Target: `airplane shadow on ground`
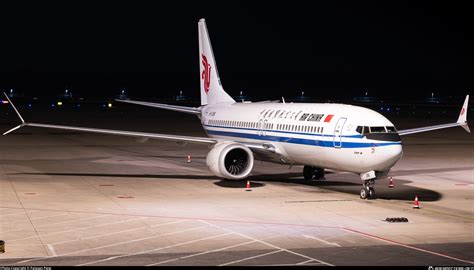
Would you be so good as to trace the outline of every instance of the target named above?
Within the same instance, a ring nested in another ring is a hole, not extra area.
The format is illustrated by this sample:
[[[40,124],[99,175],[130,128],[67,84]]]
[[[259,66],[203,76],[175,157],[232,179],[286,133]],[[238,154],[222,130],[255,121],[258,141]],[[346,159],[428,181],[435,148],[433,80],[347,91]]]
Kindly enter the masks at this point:
[[[347,174],[344,175],[344,180],[335,179],[331,179],[326,172],[326,179],[322,180],[304,180],[301,175],[301,173],[288,173],[284,174],[255,175],[248,178],[251,180],[266,182],[276,182],[300,185],[314,187],[328,191],[350,194],[354,195],[358,197],[362,187],[362,183],[357,175]],[[412,181],[399,179],[393,178],[395,187],[389,189],[389,179],[384,179],[376,180],[375,185],[375,193],[377,199],[390,200],[413,201],[416,195],[418,195],[420,201],[437,201],[442,198],[442,194],[436,191],[409,185]]]
[[[249,176],[246,180],[249,180],[251,188],[259,188],[264,186],[268,183],[280,183],[286,185],[299,185],[311,187],[315,187],[314,193],[321,193],[321,189],[327,192],[337,192],[351,194],[358,198],[362,184],[357,175],[347,174],[339,175],[335,173],[335,177],[344,179],[331,179],[331,173],[327,171],[325,180],[304,180],[301,173],[294,172],[290,173],[260,174]],[[394,179],[395,187],[391,188],[388,187],[389,181],[388,179],[377,180],[375,186],[376,199],[390,200],[413,201],[416,194],[420,201],[437,201],[442,198],[442,194],[433,190],[426,189],[409,185],[413,181],[397,179],[396,176],[409,175],[411,171],[406,170],[393,173]],[[180,179],[203,180],[219,180],[213,183],[217,186],[225,188],[238,188],[242,189],[246,188],[246,181],[244,180],[223,180],[215,176],[209,175],[180,175],[158,174],[114,174],[92,173],[12,173],[12,175],[39,175],[62,176],[79,176],[100,177],[123,178],[163,179]],[[415,170],[410,174],[425,173],[431,173],[442,169],[436,169],[430,170],[427,169],[423,170]],[[453,168],[453,170],[459,170],[462,168]],[[444,169],[443,173],[451,169]]]

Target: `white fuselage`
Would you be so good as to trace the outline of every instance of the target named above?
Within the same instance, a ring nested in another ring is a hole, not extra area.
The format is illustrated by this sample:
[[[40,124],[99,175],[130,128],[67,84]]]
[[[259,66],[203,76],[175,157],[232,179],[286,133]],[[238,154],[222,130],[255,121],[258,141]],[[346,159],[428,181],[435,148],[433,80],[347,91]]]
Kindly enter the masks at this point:
[[[357,173],[363,173],[371,171],[388,171],[402,157],[402,146],[398,136],[394,131],[394,125],[382,115],[370,109],[351,105],[316,103],[243,103],[221,104],[207,105],[202,107],[201,122],[208,136],[233,141],[240,141],[252,143],[270,143],[277,148],[277,152],[282,158],[282,163],[297,164]],[[373,134],[367,136],[361,132],[360,127],[372,127]],[[399,139],[383,139],[389,135],[393,135]],[[392,128],[391,132],[387,132],[387,128]],[[371,139],[367,137],[376,137]]]

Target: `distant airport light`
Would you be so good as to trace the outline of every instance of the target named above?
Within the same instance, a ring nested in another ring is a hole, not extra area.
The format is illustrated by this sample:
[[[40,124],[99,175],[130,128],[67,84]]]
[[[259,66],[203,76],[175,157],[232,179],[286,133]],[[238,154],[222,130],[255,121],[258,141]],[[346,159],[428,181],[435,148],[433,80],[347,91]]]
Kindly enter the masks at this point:
[[[51,107],[55,107],[55,104],[53,103],[52,102]]]
[[[77,104],[77,107],[80,107],[80,104]]]
[[[2,104],[8,104],[9,103],[8,100],[2,100]]]
[[[64,104],[60,101],[58,101],[57,104],[58,106],[62,106]]]
[[[112,107],[112,103],[108,103],[108,107],[111,108]]]
[[[31,102],[30,104],[29,102],[28,107],[31,108],[32,106]]]

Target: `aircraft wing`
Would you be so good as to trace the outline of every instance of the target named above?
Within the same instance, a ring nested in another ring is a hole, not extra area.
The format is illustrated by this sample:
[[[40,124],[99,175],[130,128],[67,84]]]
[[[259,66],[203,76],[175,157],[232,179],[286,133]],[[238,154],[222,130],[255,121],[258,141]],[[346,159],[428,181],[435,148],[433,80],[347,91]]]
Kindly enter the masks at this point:
[[[468,107],[469,95],[467,95],[462,108],[461,109],[457,122],[453,123],[439,125],[431,126],[416,128],[401,130],[397,131],[400,136],[418,133],[424,132],[441,129],[453,127],[460,126],[470,133],[470,131],[469,127],[467,123],[467,113]]]
[[[94,128],[69,126],[26,122],[7,95],[4,93],[7,99],[22,122],[21,124],[3,133],[4,136],[22,127],[26,126],[35,127],[56,129],[77,131],[104,134],[128,136],[135,137],[167,140],[194,143],[215,144],[220,142],[224,142],[229,140],[218,139],[206,137],[182,136],[178,135],[164,134],[141,132]],[[244,145],[255,151],[262,151],[270,153],[276,153],[275,148],[272,144],[262,143],[250,143],[235,141]]]
[[[252,103],[278,103],[281,101],[279,100],[265,100],[263,101],[257,101]]]
[[[68,126],[34,123],[25,122],[20,125],[2,134],[5,135],[21,127],[26,126],[47,128],[77,131],[97,133],[115,135],[119,135],[135,137],[159,139],[168,140],[188,142],[201,143],[214,144],[219,142],[215,139],[204,137],[200,137],[184,136],[164,134],[152,133],[141,132],[127,131],[118,130],[104,129],[81,127]]]
[[[199,115],[202,113],[201,112],[200,108],[181,106],[164,104],[160,103],[145,102],[143,101],[126,100],[116,99],[117,102],[121,102],[126,103],[139,105],[152,107],[169,110],[187,113],[192,114]]]

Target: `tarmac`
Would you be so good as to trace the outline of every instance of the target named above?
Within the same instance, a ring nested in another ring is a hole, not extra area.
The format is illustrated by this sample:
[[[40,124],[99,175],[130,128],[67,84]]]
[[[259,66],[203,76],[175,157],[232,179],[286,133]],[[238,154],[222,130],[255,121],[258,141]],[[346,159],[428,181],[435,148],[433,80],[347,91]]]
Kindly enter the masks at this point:
[[[244,265],[299,265],[316,266],[379,265],[474,266],[474,137],[460,128],[403,136],[404,156],[391,171],[395,187],[388,188],[389,179],[379,180],[375,184],[376,200],[363,200],[359,198],[361,182],[357,175],[341,172],[327,172],[324,180],[304,181],[301,167],[292,167],[257,161],[250,177],[251,191],[246,191],[246,181],[226,181],[213,176],[204,165],[208,146],[153,140],[144,141],[128,137],[28,128],[24,128],[0,139],[0,239],[5,241],[5,253],[0,254],[0,265],[85,265],[90,266],[113,265],[223,265],[235,266]],[[66,120],[73,125],[203,136],[198,119],[192,116],[156,110],[144,111],[149,117],[97,117],[92,121],[85,114],[81,121]],[[4,131],[14,126],[16,119],[10,114],[0,122],[0,130]],[[408,222],[391,223],[384,220],[389,217],[406,217]],[[413,209],[415,194],[419,199],[421,209]],[[56,123],[52,112],[46,122]],[[410,123],[414,126],[429,125],[433,123]],[[191,155],[191,162],[187,163],[187,155]]]

